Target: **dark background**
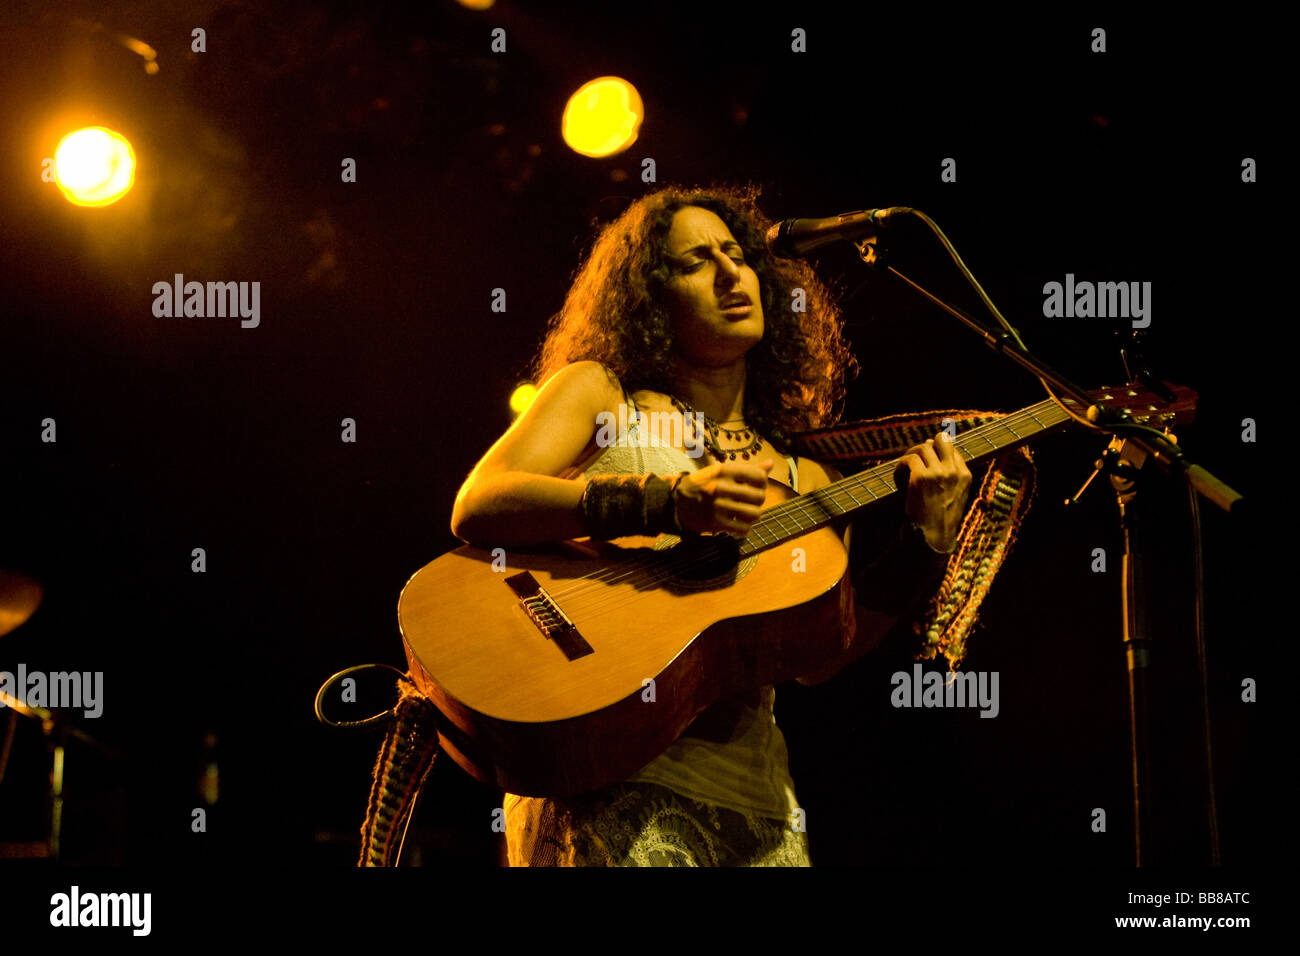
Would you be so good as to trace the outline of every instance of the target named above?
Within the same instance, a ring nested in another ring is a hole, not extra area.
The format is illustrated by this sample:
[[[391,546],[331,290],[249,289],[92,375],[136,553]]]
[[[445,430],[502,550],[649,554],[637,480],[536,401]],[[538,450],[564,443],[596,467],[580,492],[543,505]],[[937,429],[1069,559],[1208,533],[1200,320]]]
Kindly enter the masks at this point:
[[[313,719],[312,696],[331,672],[367,660],[405,666],[395,613],[398,591],[415,570],[458,544],[448,529],[452,499],[470,467],[511,422],[507,404],[594,231],[645,190],[640,160],[654,157],[659,185],[755,180],[773,219],[903,203],[935,217],[1029,346],[1086,387],[1118,383],[1124,321],[1042,318],[1043,283],[1065,278],[1153,283],[1146,353],[1159,376],[1199,391],[1197,422],[1177,432],[1188,454],[1248,497],[1264,494],[1262,450],[1279,431],[1264,402],[1261,369],[1280,348],[1264,250],[1279,172],[1268,156],[1267,26],[1151,24],[1097,11],[943,21],[934,11],[896,19],[839,10],[502,4],[483,14],[439,2],[419,11],[342,3],[8,4],[0,48],[7,149],[0,254],[0,564],[40,580],[45,601],[29,623],[0,640],[0,668],[105,671],[104,717],[73,722],[119,753],[114,759],[74,744],[68,754],[65,862],[89,865],[353,866],[379,734],[327,730]],[[1068,514],[1060,503],[1084,481],[1105,440],[1073,429],[1038,443],[1038,501],[984,608],[964,669],[1000,672],[1001,715],[890,708],[889,673],[911,665],[901,642],[817,688],[780,687],[777,706],[817,865],[1121,868],[1131,864],[1126,675],[1120,640],[1120,550],[1114,494],[1102,478]],[[818,257],[819,272],[838,289],[863,373],[851,389],[848,418],[936,407],[1017,408],[1041,400],[1041,388],[887,275],[867,273],[846,246]],[[1262,861],[1276,825],[1266,802],[1262,718],[1239,698],[1242,679],[1264,680],[1261,531],[1204,506],[1214,744],[1224,861],[1249,869]],[[1149,496],[1160,538],[1151,610],[1161,672],[1155,693],[1163,861],[1194,865],[1208,860],[1191,622],[1190,539],[1185,492],[1174,486]],[[492,868],[502,850],[489,822],[500,797],[445,761],[435,768],[407,847],[408,864]],[[72,208],[39,171],[65,130],[88,123],[111,125],[131,138],[141,163],[135,191],[104,210]],[[638,86],[648,119],[623,155],[597,161],[573,155],[559,138],[559,111],[578,84],[612,72]],[[243,330],[236,319],[155,319],[151,286],[179,271],[189,280],[261,281],[261,327]],[[23,720],[0,796],[0,841],[41,838],[44,752],[38,727]],[[979,303],[929,236],[907,224],[895,264],[981,319]],[[189,830],[206,734],[216,734],[221,791],[204,835]],[[334,716],[361,717],[391,702],[388,679],[362,682],[362,701]],[[109,36],[120,30],[158,49],[158,76]],[[189,30],[207,29],[207,53],[189,53]],[[1090,53],[1092,27],[1108,29],[1108,52]],[[357,183],[338,181],[342,157],[357,159]],[[1260,183],[1241,183],[1245,156],[1259,161]],[[490,29],[506,28],[507,53],[490,53]],[[790,52],[791,28],[807,30],[808,53]],[[957,159],[957,183],[939,181],[942,158]],[[1261,443],[1241,441],[1245,417],[1257,419]],[[57,444],[40,442],[43,418],[57,419]],[[190,572],[193,547],[207,549],[207,573]],[[492,288],[507,289],[508,312],[490,311]],[[342,418],[356,419],[358,442],[340,442]],[[1094,547],[1106,548],[1108,573],[1090,571]],[[1090,830],[1094,807],[1107,810],[1106,833]]]

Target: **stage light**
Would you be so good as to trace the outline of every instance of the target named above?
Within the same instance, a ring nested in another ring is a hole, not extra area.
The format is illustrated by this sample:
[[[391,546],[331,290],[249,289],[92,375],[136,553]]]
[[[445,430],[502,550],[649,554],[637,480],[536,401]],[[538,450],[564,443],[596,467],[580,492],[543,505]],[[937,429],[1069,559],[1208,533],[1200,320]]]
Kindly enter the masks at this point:
[[[495,0],[456,0],[463,7],[473,10],[487,10],[493,6]]]
[[[102,127],[87,127],[69,134],[60,141],[55,153],[55,181],[70,203],[83,206],[104,206],[116,202],[130,190],[134,182],[135,156],[130,143],[119,134]]]
[[[575,151],[585,156],[598,157],[613,155],[627,149],[636,139],[643,117],[642,99],[634,86],[619,77],[607,76],[587,82],[569,99],[563,114],[562,131],[565,142]]]
[[[510,398],[510,407],[515,416],[522,414],[531,404],[535,398],[538,390],[532,383],[523,383],[516,388]]]

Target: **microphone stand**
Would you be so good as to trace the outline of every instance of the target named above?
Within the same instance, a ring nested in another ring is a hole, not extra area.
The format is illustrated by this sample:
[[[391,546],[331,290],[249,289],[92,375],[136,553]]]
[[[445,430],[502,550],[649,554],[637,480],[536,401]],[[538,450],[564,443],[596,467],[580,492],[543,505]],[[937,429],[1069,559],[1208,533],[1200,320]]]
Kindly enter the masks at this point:
[[[1073,398],[1085,411],[1087,420],[1101,430],[1111,432],[1111,443],[1096,467],[1109,475],[1118,495],[1124,544],[1123,565],[1123,641],[1129,677],[1131,748],[1135,864],[1139,866],[1152,861],[1143,855],[1143,836],[1149,833],[1152,776],[1149,731],[1149,682],[1151,653],[1146,601],[1146,570],[1137,499],[1142,477],[1153,466],[1166,474],[1182,477],[1191,487],[1226,512],[1241,511],[1242,496],[1199,465],[1190,464],[1180,448],[1157,430],[1135,423],[1125,408],[1113,409],[1094,401],[1086,392],[1018,344],[1010,330],[992,331],[940,299],[888,264],[884,267],[980,337],[987,346],[1033,374],[1058,394]],[[873,269],[879,267],[886,252],[873,237],[854,243],[864,263]],[[1218,863],[1217,820],[1210,820],[1213,862]]]

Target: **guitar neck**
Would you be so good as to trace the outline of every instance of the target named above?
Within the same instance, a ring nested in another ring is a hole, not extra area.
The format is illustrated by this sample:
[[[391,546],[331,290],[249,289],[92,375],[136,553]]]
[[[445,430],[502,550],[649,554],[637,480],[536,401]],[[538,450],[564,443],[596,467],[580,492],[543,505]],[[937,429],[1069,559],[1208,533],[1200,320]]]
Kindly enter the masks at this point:
[[[809,532],[885,500],[898,493],[894,483],[895,460],[877,465],[764,511],[738,548],[741,557],[757,553]],[[963,433],[954,440],[954,445],[967,462],[977,462],[1018,446],[1069,421],[1069,416],[1053,401],[1049,399]]]

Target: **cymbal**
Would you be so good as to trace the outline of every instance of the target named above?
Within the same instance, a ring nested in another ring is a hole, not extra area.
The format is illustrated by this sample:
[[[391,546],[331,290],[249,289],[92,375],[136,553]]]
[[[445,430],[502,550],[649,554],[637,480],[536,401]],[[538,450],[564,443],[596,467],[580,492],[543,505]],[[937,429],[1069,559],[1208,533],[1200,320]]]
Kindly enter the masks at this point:
[[[0,637],[22,625],[35,611],[41,602],[43,591],[36,581],[19,573],[0,569]]]

